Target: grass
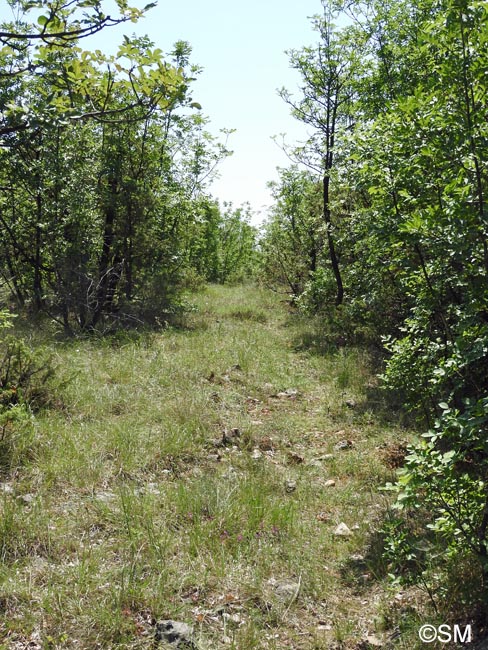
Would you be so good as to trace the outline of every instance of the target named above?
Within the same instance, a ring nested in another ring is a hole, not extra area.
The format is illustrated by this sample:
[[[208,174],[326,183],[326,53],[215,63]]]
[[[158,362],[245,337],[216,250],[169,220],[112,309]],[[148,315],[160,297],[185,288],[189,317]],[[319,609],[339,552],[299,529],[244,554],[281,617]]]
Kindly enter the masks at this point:
[[[385,424],[384,408],[367,400],[375,381],[368,355],[358,348],[321,356],[296,347],[296,340],[306,332],[308,324],[293,317],[275,295],[252,287],[212,287],[195,297],[197,310],[188,316],[185,327],[134,336],[52,343],[59,381],[58,409],[42,412],[24,424],[11,470],[0,478],[0,648],[118,648],[152,648],[152,619],[174,618],[194,625],[200,648],[273,649],[367,648],[367,634],[387,638],[399,616],[390,616],[386,569],[373,542],[388,502],[378,488],[393,476],[378,450],[408,437],[408,432],[395,423],[394,412]],[[343,521],[353,532],[349,538],[335,537],[332,531]],[[223,432],[238,428],[240,435],[223,444]],[[335,446],[346,440],[349,446],[342,450]],[[395,646],[413,648],[401,639]]]

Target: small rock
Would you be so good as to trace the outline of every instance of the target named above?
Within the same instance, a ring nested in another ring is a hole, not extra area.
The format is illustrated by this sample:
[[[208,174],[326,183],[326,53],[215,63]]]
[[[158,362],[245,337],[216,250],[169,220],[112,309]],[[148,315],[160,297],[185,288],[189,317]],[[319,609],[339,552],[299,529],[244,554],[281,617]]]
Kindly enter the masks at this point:
[[[30,493],[26,493],[28,494],[21,495],[17,497],[19,500],[26,504],[30,504],[34,501],[35,497],[35,495]]]
[[[321,512],[316,515],[316,519],[321,522],[326,522],[330,521],[330,514],[326,512]]]
[[[182,622],[171,620],[163,620],[156,623],[155,638],[156,642],[163,641],[167,643],[173,644],[178,648],[192,650],[198,650],[197,646],[193,640],[193,628],[187,624]]]
[[[335,480],[331,479],[330,479],[326,481],[325,480],[324,487],[334,487],[336,484]]]
[[[5,494],[12,494],[14,491],[14,489],[12,485],[8,483],[1,483],[0,486],[0,492],[2,492]]]
[[[325,454],[321,456],[316,458],[315,461],[325,461],[330,460],[334,458],[334,455],[332,454]]]
[[[285,490],[287,493],[291,493],[295,491],[297,486],[297,482],[293,480],[291,480],[285,482]]]
[[[365,638],[366,642],[371,646],[376,647],[381,647],[384,645],[383,641],[374,635],[369,635],[368,633]]]
[[[207,456],[207,460],[215,462],[219,462],[221,459],[221,458],[220,454],[216,453],[218,454],[208,454]]]
[[[262,453],[258,448],[254,448],[251,457],[256,460],[261,458],[263,454]]]
[[[300,583],[295,581],[270,579],[268,582],[272,587],[274,592],[279,599],[284,602],[289,601],[296,598],[300,590]]]
[[[106,491],[100,491],[95,493],[94,496],[97,500],[107,503],[112,501],[116,498],[116,494],[113,492],[108,490]]]
[[[288,464],[302,464],[304,461],[304,457],[296,453],[292,452],[288,452],[287,455],[287,460]]]
[[[336,450],[344,450],[349,449],[353,447],[353,444],[351,440],[343,440],[339,442],[334,446],[335,451]]]
[[[292,399],[296,399],[299,395],[299,393],[297,389],[293,388],[289,388],[285,390],[277,393],[276,395],[272,395],[272,397],[276,397],[281,399],[285,398]]]
[[[229,430],[225,429],[222,435],[222,444],[225,445],[234,444],[238,441],[241,436],[241,431],[237,428],[233,428]]]
[[[322,468],[322,465],[320,461],[321,460],[313,459],[309,462],[309,465],[313,467]]]
[[[345,523],[341,522],[335,529],[333,534],[336,536],[344,537],[348,537],[352,535],[353,534],[352,532]]]
[[[355,408],[356,404],[355,400],[351,399],[349,399],[345,401],[346,406],[349,408]]]
[[[263,436],[259,441],[258,445],[260,450],[263,451],[273,451],[275,447],[272,439],[268,436]]]
[[[247,404],[252,406],[256,405],[260,403],[260,401],[258,398],[250,397],[252,396],[247,396],[246,401]]]
[[[222,617],[226,622],[231,623],[235,623],[233,624],[239,625],[243,622],[241,618],[238,614],[231,614],[225,611],[222,613]]]

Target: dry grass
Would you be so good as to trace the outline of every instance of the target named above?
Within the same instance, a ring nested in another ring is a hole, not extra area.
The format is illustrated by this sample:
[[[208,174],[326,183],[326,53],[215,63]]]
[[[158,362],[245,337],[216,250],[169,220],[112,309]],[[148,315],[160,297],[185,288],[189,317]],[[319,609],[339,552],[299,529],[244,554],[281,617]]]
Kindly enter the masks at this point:
[[[294,339],[307,324],[294,322],[275,295],[252,288],[212,287],[195,298],[199,309],[189,317],[186,328],[104,341],[76,341],[53,346],[66,383],[57,401],[64,406],[27,422],[15,468],[1,478],[0,509],[0,648],[152,648],[152,619],[172,618],[194,624],[200,648],[271,649],[369,648],[371,639],[387,640],[402,613],[414,610],[412,598],[405,594],[392,614],[376,533],[388,503],[378,489],[393,473],[382,459],[381,449],[408,436],[399,426],[385,423],[367,397],[373,382],[367,354],[357,349],[322,357],[295,350]],[[334,537],[333,530],[344,521],[353,532],[349,538]],[[394,647],[413,648],[400,638]],[[344,450],[335,446],[347,440]]]

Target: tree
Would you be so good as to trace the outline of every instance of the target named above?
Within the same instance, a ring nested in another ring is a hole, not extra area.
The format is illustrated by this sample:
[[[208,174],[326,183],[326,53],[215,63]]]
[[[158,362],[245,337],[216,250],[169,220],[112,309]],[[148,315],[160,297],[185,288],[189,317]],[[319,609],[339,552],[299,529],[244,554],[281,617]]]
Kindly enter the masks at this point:
[[[26,108],[24,128],[14,129],[5,137],[9,144],[0,151],[0,229],[5,262],[0,271],[17,299],[38,311],[42,309],[63,323],[65,330],[104,328],[112,319],[140,319],[150,303],[154,309],[164,309],[175,296],[181,277],[188,265],[187,238],[195,214],[194,204],[227,148],[205,132],[206,119],[193,111],[200,108],[190,95],[190,85],[198,69],[189,63],[190,47],[180,42],[167,57],[146,38],[124,39],[117,56],[105,60],[108,67],[101,67],[98,55],[93,56],[72,42],[49,51],[44,61],[43,75],[26,73],[14,81],[6,79],[13,105]]]
[[[290,168],[279,170],[280,180],[270,185],[275,203],[272,209],[269,221],[266,225],[262,244],[264,255],[264,265],[266,276],[271,282],[286,285],[294,300],[298,299],[323,262],[323,248],[324,230],[322,218],[321,184],[309,170],[300,170],[296,165]]]
[[[357,38],[357,31],[346,28],[338,31],[332,22],[338,16],[331,4],[323,3],[324,10],[323,17],[314,17],[314,26],[321,39],[316,47],[308,47],[290,53],[290,65],[299,71],[302,82],[300,89],[301,97],[297,100],[285,89],[281,90],[280,95],[292,108],[293,116],[313,128],[313,132],[306,144],[294,151],[295,158],[321,174],[322,184],[323,215],[330,260],[336,284],[336,305],[341,305],[344,297],[344,287],[335,237],[335,229],[331,212],[331,183],[336,162],[338,144],[337,140],[353,127],[355,118],[355,103],[358,79],[361,74],[360,51],[361,45]]]
[[[487,186],[486,87],[488,14],[484,6],[457,0],[446,0],[441,3],[389,3],[387,11],[371,2],[366,27],[375,44],[381,43],[373,75],[376,99],[381,85],[384,102],[381,110],[355,129],[353,140],[356,182],[369,196],[360,210],[362,231],[370,234],[363,242],[363,265],[368,264],[373,273],[383,265],[394,274],[402,299],[403,322],[392,332],[383,325],[383,334],[389,335],[385,385],[401,393],[407,407],[423,417],[430,430],[411,449],[397,485],[398,506],[430,513],[424,524],[442,536],[449,555],[458,558],[469,554],[479,559],[485,605],[488,591],[488,511],[486,434],[488,422],[487,396],[488,392],[487,230],[486,190]],[[395,62],[387,53],[402,52]]]

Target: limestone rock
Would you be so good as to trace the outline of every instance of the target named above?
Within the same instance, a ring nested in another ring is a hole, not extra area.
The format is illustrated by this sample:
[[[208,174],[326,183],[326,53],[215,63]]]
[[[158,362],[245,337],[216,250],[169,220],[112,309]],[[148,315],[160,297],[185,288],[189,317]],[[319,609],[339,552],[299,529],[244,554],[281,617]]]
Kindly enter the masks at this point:
[[[353,444],[351,440],[342,440],[335,445],[334,449],[339,451],[341,450],[345,450],[349,449],[353,447]]]
[[[353,533],[345,523],[341,522],[336,528],[333,533],[335,536],[344,537],[348,537],[352,535]]]
[[[173,644],[175,648],[187,650],[198,650],[198,647],[194,641],[194,637],[193,628],[189,625],[182,622],[171,620],[160,620],[156,625],[155,638],[156,642],[163,641],[170,644]]]
[[[297,482],[293,480],[289,480],[285,482],[285,490],[287,493],[291,493],[295,491],[297,486]]]

